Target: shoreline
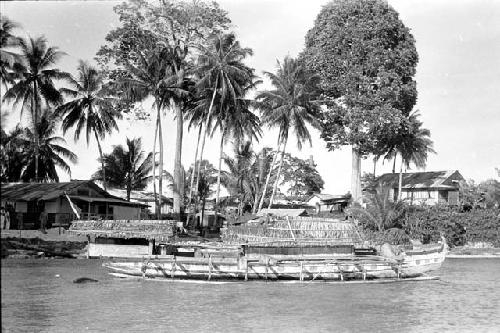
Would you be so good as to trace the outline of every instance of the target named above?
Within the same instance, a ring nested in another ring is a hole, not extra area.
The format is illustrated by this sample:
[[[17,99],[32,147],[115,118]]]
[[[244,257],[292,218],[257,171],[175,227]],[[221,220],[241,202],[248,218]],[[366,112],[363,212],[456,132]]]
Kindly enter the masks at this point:
[[[47,233],[43,233],[38,230],[1,230],[1,258],[4,259],[31,259],[35,258],[39,259],[50,258],[68,258],[79,259],[86,258],[86,253],[87,241],[86,237],[73,235],[66,230],[61,230],[60,234],[58,228],[47,229]],[[463,246],[451,249],[445,259],[500,259],[500,248],[476,248]]]

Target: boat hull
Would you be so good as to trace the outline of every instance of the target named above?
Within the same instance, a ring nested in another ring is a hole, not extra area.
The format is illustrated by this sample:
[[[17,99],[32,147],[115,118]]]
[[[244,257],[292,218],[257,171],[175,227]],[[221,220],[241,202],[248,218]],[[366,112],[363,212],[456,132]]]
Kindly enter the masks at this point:
[[[235,279],[250,280],[254,279],[275,280],[340,280],[408,278],[418,277],[435,270],[439,269],[445,258],[446,250],[444,245],[433,250],[406,254],[401,261],[378,256],[331,256],[327,255],[319,256],[270,256],[264,255],[252,257],[224,258],[211,257],[201,258],[174,257],[159,259],[149,259],[138,261],[108,262],[103,264],[106,268],[115,273],[152,278],[183,279]]]

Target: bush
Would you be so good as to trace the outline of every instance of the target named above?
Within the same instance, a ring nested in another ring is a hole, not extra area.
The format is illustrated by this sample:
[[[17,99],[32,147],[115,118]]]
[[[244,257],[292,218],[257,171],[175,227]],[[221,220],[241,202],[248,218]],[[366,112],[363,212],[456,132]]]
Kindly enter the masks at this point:
[[[469,242],[487,242],[491,243],[495,246],[500,246],[500,210],[496,209],[475,209],[465,212],[461,212],[454,208],[438,206],[424,208],[420,207],[415,207],[409,210],[403,228],[410,238],[419,239],[425,243],[439,241],[441,232],[450,246],[459,246],[464,245]]]

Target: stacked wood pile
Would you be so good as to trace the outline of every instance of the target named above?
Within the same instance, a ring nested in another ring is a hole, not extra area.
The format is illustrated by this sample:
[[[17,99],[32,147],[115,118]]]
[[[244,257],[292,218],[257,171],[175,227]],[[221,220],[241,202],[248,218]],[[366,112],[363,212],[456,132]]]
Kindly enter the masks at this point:
[[[176,221],[170,220],[81,220],[77,221],[73,221],[69,230],[72,233],[79,235],[84,235],[97,237],[116,238],[142,238],[150,240],[167,241],[173,236]]]
[[[355,226],[352,222],[335,219],[308,217],[286,217],[281,219],[276,219],[269,222],[256,225],[250,225],[234,226],[221,230],[221,237],[224,242],[234,244],[250,244],[262,246],[287,246],[328,245],[351,245],[361,243],[362,240]]]

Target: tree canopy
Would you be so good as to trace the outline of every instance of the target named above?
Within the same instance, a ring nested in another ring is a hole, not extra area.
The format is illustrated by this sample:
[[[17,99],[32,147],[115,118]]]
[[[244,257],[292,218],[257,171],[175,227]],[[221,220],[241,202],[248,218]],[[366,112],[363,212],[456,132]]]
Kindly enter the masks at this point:
[[[388,130],[397,128],[403,116],[408,115],[416,102],[417,94],[414,77],[418,60],[414,39],[409,30],[398,17],[398,13],[383,0],[354,1],[336,0],[326,5],[319,14],[312,29],[306,35],[306,47],[301,57],[308,69],[320,77],[320,92],[328,108],[324,114],[325,118],[323,125],[322,137],[327,143],[327,147],[332,150],[344,145],[355,145],[361,154],[372,153],[376,148],[377,140],[384,137]]]

